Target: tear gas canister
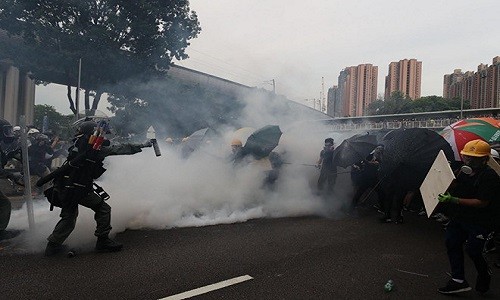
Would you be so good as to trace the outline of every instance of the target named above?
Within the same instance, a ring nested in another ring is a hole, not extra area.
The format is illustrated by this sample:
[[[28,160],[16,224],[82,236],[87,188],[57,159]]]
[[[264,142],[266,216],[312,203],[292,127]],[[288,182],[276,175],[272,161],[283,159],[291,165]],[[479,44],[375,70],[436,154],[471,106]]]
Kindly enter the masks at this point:
[[[153,146],[154,151],[156,156],[161,156],[161,152],[157,141],[156,139],[151,139],[151,142]]]
[[[394,287],[394,283],[393,280],[389,279],[385,285],[384,286],[384,291],[386,292],[390,292],[392,291]]]

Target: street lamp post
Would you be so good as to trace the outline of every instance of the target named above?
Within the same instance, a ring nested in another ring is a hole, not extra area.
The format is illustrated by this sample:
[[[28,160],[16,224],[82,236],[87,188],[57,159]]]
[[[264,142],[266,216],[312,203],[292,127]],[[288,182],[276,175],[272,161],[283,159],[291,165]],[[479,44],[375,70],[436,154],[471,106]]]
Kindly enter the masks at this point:
[[[463,109],[464,101],[462,96],[461,98],[460,113],[460,119],[463,119]]]
[[[76,113],[75,117],[77,122],[79,119],[79,102],[80,92],[81,74],[81,58],[79,59],[78,68],[78,75],[75,101]]]
[[[273,80],[265,81],[264,82],[264,83],[269,84],[273,86],[273,93],[276,94],[276,84],[275,79],[271,79]]]

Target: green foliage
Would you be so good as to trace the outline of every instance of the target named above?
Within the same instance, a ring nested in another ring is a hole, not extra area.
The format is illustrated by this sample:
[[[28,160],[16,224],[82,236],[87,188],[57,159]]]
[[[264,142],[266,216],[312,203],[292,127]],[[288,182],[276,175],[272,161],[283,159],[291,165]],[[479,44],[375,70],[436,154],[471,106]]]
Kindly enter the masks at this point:
[[[377,99],[368,105],[367,111],[367,115],[382,115],[385,110],[385,101],[381,99]]]
[[[101,91],[110,91],[112,85],[130,78],[142,79],[163,75],[168,69],[173,58],[180,59],[187,58],[185,50],[189,44],[189,40],[195,38],[201,30],[196,13],[190,10],[188,0],[136,0],[132,1],[112,0],[83,0],[73,1],[51,0],[1,0],[0,5],[0,27],[12,35],[18,36],[18,42],[8,47],[0,47],[0,57],[9,58],[18,66],[33,73],[34,78],[45,81],[51,81],[76,86],[78,74],[78,59],[82,59],[81,87],[87,91],[92,90],[99,96]]]
[[[380,100],[375,101],[370,104],[367,111],[368,115],[378,115],[391,114],[412,113],[427,112],[453,110],[460,110],[461,103],[461,99],[448,99],[438,96],[429,96],[423,97],[413,100],[411,100],[403,95],[399,92],[396,92],[391,95],[390,99],[384,101]],[[463,109],[469,109],[470,105],[469,101],[465,100]]]
[[[35,105],[34,114],[34,120],[33,125],[41,131],[43,127],[43,120],[46,115],[48,119],[48,130],[57,135],[61,137],[66,139],[72,135],[73,130],[71,127],[71,125],[74,120],[74,116],[65,116],[56,111],[54,107],[50,105]]]
[[[449,101],[450,109],[453,110],[460,110],[461,108],[461,100],[458,98],[455,98],[451,99],[446,99],[446,101]],[[470,100],[464,100],[463,103],[463,109],[471,109],[470,102]]]
[[[410,112],[423,112],[440,111],[449,110],[450,106],[448,102],[443,100],[445,99],[444,98],[437,96],[430,96],[426,97],[423,97],[415,100],[412,104],[412,111]]]
[[[412,103],[411,99],[406,96],[399,91],[396,91],[391,94],[390,98],[384,101],[380,100],[376,100],[369,105],[367,110],[368,114],[373,115],[398,114],[410,112]]]

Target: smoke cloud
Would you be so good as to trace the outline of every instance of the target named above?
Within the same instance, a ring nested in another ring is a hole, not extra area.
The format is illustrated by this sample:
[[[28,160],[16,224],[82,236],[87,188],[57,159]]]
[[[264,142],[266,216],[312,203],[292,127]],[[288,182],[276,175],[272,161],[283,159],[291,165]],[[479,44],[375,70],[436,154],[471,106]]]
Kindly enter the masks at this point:
[[[217,128],[219,135],[210,137],[210,143],[204,143],[186,159],[181,156],[180,145],[169,146],[159,139],[162,155],[156,158],[151,148],[145,148],[143,152],[130,156],[112,156],[105,159],[105,167],[109,170],[97,181],[112,197],[108,202],[112,208],[112,218],[113,234],[129,229],[165,229],[177,227],[202,226],[243,222],[251,219],[314,215],[329,217],[336,216],[339,209],[349,198],[351,187],[347,184],[337,184],[335,194],[328,198],[318,195],[315,185],[320,172],[313,166],[317,160],[325,138],[333,137],[337,145],[354,133],[342,135],[317,122],[307,122],[302,115],[295,115],[288,109],[286,114],[279,114],[283,104],[273,102],[268,99],[255,99],[255,94],[250,94],[245,103],[239,122],[255,128],[267,125],[279,125],[283,132],[280,142],[275,151],[283,155],[285,161],[278,179],[271,188],[263,186],[266,169],[256,163],[241,167],[235,167],[228,160],[231,151],[229,142],[238,128],[230,127]],[[25,232],[18,239],[21,248],[33,252],[42,251],[49,235],[59,218],[60,209],[56,208],[51,213],[47,200],[37,200],[34,205],[36,229],[33,233]],[[76,228],[67,241],[69,245],[93,248],[95,224],[92,211],[80,205]],[[26,207],[13,211],[9,229],[28,229]],[[338,175],[338,181],[351,182],[341,177],[346,175]]]

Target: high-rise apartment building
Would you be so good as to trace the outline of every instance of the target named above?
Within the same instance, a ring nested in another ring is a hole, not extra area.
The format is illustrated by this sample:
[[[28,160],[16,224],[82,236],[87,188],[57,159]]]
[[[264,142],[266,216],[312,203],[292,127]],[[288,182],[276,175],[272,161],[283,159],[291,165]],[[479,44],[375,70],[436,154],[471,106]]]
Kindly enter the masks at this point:
[[[465,76],[465,74],[460,70],[462,69],[455,69],[453,73],[451,74],[447,74],[444,76],[443,89],[443,98],[448,99],[461,98],[463,93],[462,85],[460,83],[464,80]]]
[[[339,95],[340,95],[339,91],[338,86],[334,85],[334,86],[328,89],[327,100],[327,114],[334,117],[341,117],[341,110],[339,110],[341,103]]]
[[[459,70],[455,70],[454,74],[448,74],[444,75],[443,93],[443,97],[449,99],[457,98],[470,101],[471,108],[489,108],[500,107],[500,56],[496,56],[491,66],[484,64],[479,65],[476,72],[468,71],[470,72],[463,73]]]
[[[385,99],[389,99],[392,93],[398,91],[412,99],[420,98],[421,94],[421,84],[422,62],[415,59],[404,59],[397,62],[391,62],[389,65],[389,69],[385,84]]]
[[[352,117],[365,115],[364,114],[369,104],[375,100],[377,96],[377,85],[378,67],[371,64],[359,64],[361,65],[348,67],[341,71],[338,80],[338,85],[335,90],[336,95],[335,96],[338,102],[334,109],[332,116],[348,116]]]

